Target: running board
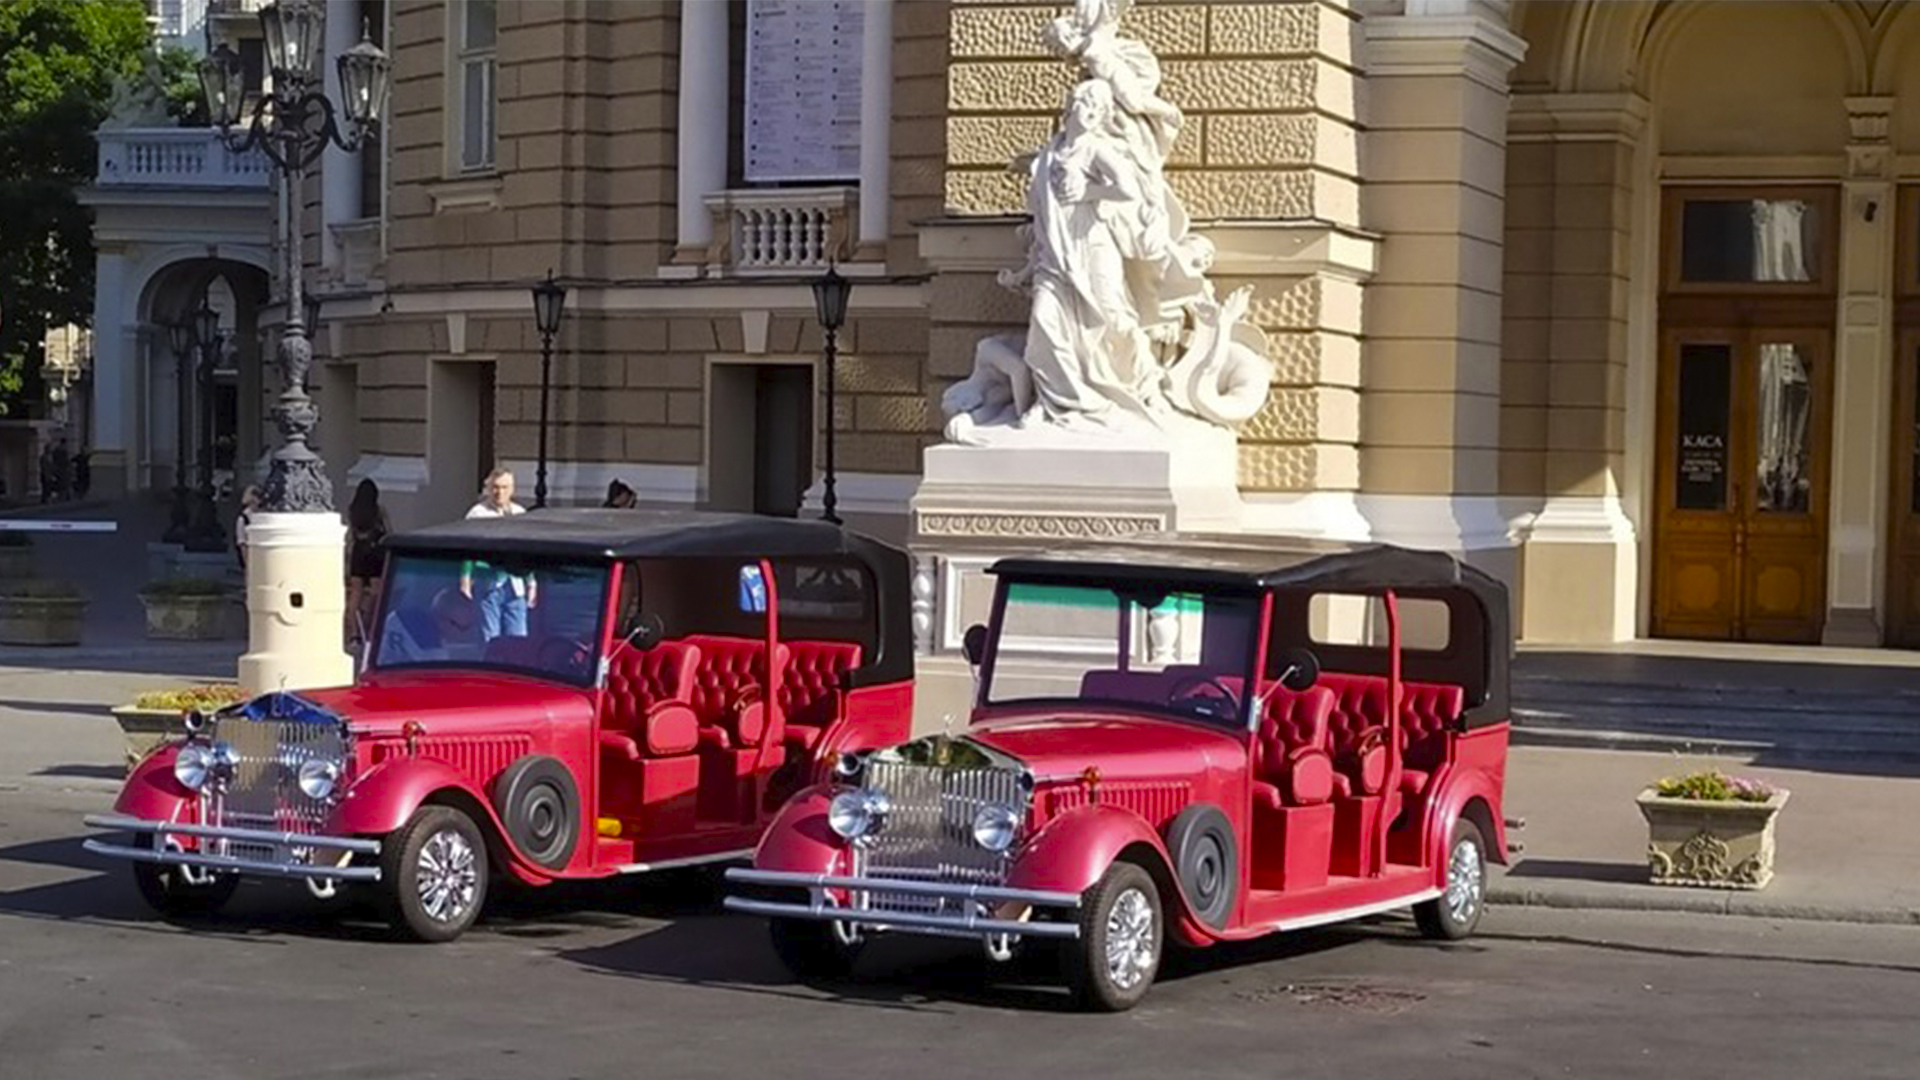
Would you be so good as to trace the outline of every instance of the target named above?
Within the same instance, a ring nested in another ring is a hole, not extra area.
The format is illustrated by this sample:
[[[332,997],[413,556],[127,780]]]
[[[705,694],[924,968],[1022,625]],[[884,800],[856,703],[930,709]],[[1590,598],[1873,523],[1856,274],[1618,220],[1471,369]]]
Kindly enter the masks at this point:
[[[622,864],[613,868],[616,874],[635,874],[676,869],[714,863],[746,860],[752,856],[754,849],[748,848],[714,854],[694,856],[643,863]]]
[[[1275,930],[1284,932],[1305,929],[1369,916],[1412,906],[1441,896],[1443,891],[1435,887],[1420,892],[1397,898],[1334,911],[1280,920],[1269,925]]]

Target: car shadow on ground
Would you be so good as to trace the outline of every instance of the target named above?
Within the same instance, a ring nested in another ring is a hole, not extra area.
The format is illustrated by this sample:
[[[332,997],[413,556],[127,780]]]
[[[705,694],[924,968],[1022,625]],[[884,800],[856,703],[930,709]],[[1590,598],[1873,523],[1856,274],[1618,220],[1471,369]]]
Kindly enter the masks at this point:
[[[1648,875],[1645,862],[1630,863],[1590,860],[1544,859],[1526,857],[1516,860],[1505,873],[1506,878],[1535,878],[1644,884]]]
[[[925,1010],[959,1005],[1055,1012],[1073,1011],[1059,972],[1059,945],[1029,943],[1008,963],[990,961],[978,946],[954,940],[884,936],[869,943],[848,979],[796,980],[774,956],[764,919],[726,916],[679,919],[652,931],[614,944],[556,950],[553,955],[608,976],[719,989],[750,996],[768,996],[883,1009]],[[1215,975],[1231,969],[1282,961],[1347,946],[1397,930],[1391,924],[1371,922],[1225,944],[1206,949],[1168,949],[1156,981],[1164,985]]]
[[[165,930],[183,928],[231,939],[270,939],[278,935],[346,941],[390,940],[393,936],[377,897],[364,890],[345,890],[332,900],[316,898],[299,882],[246,879],[232,901],[217,916],[165,920],[147,908],[135,890],[127,863],[85,852],[80,835],[29,842],[0,849],[0,862],[87,872],[84,876],[0,892],[0,916],[136,925]],[[496,882],[481,919],[471,933],[529,940],[555,938],[593,929],[631,930],[636,919],[666,919],[719,911],[718,877],[689,871],[591,882],[565,882],[539,889]]]

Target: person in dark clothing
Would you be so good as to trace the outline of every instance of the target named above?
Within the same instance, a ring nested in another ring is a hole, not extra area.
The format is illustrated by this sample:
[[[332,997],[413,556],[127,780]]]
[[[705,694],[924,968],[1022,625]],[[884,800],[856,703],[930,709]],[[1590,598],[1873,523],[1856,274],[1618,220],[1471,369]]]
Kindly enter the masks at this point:
[[[59,501],[65,501],[70,495],[70,471],[71,462],[64,435],[57,437],[51,452],[51,462],[53,477],[53,497]]]
[[[73,457],[73,488],[76,499],[84,500],[88,494],[91,482],[90,461],[90,450],[82,449]]]
[[[602,504],[603,508],[632,509],[637,506],[637,494],[633,489],[620,480],[616,479],[610,482],[605,500]]]
[[[357,487],[347,513],[348,526],[347,633],[349,642],[357,645],[362,638],[361,628],[366,625],[366,608],[378,594],[383,568],[383,542],[390,529],[387,513],[380,505],[377,485],[370,479],[363,479]]]

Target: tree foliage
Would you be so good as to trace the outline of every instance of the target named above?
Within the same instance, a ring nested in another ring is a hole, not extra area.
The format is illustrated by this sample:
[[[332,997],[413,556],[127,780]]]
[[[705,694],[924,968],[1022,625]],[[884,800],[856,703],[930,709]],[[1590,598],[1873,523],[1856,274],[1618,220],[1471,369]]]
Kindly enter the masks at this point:
[[[0,0],[0,410],[18,414],[20,402],[36,397],[42,339],[48,326],[88,322],[93,302],[94,262],[90,212],[77,201],[77,189],[93,180],[97,155],[93,133],[105,116],[118,79],[138,76],[151,40],[141,0]]]

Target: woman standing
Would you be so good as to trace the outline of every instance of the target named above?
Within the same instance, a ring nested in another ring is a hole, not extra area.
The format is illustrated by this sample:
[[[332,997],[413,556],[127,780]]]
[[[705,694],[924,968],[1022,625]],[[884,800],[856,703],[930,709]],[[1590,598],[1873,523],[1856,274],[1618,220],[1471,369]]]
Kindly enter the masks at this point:
[[[383,569],[383,542],[390,529],[386,512],[380,505],[377,485],[370,479],[362,479],[357,487],[347,513],[348,527],[347,633],[350,647],[357,647],[364,638],[363,628],[367,625],[364,607],[378,592]]]
[[[251,521],[251,515],[257,509],[260,499],[260,488],[255,485],[249,485],[243,491],[240,498],[240,507],[235,519],[234,534],[235,551],[241,570],[245,572],[247,557],[247,534]]]

